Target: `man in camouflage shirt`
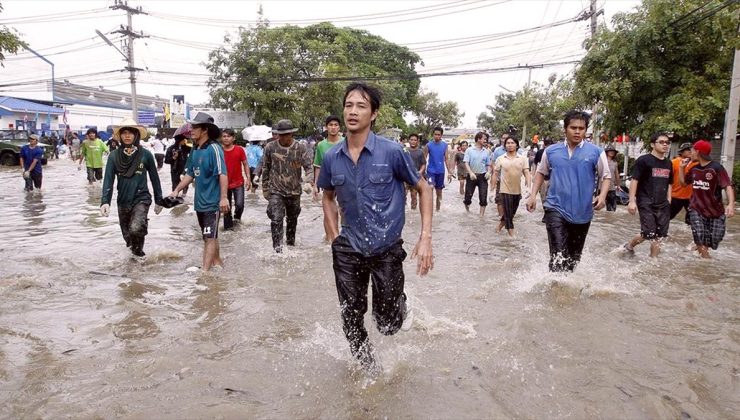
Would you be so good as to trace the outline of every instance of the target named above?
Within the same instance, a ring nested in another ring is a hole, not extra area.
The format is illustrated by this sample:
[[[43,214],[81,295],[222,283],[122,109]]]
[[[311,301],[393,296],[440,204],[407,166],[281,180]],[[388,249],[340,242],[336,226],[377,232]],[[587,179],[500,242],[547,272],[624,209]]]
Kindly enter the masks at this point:
[[[312,163],[305,146],[293,140],[293,133],[297,131],[290,120],[280,120],[273,129],[273,133],[279,135],[278,141],[272,141],[265,147],[263,159],[262,178],[263,195],[268,202],[267,214],[271,221],[271,227],[273,247],[277,253],[282,252],[283,220],[287,216],[285,232],[287,246],[294,246],[298,217],[301,211],[300,202],[300,197],[302,193],[302,178],[301,167],[307,174],[312,174]]]

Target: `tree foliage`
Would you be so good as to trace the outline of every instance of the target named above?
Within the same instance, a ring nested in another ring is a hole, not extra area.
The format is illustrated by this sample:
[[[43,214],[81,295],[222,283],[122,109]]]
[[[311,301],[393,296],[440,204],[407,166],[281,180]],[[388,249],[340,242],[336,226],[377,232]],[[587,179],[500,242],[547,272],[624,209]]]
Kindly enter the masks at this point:
[[[439,126],[455,127],[459,124],[462,117],[464,117],[464,113],[460,113],[456,102],[452,101],[441,101],[438,96],[438,92],[428,91],[422,89],[415,96],[412,102],[411,110],[411,114],[415,117],[415,121],[412,125],[412,130],[425,138],[431,137],[434,127]]]
[[[322,126],[325,117],[330,114],[342,115],[342,98],[347,82],[336,78],[394,76],[398,79],[374,82],[383,92],[383,100],[376,127],[404,125],[402,116],[404,111],[409,109],[419,86],[415,65],[420,61],[420,57],[406,48],[364,31],[348,28],[338,28],[327,22],[305,27],[288,26],[270,27],[268,21],[263,20],[253,28],[241,29],[236,39],[225,38],[225,46],[211,52],[207,66],[212,75],[208,83],[212,105],[225,109],[254,112],[256,122],[276,121],[287,117],[305,133]]]
[[[494,105],[487,105],[487,111],[478,115],[478,125],[496,135],[510,131],[512,125],[521,137],[524,125],[527,124],[527,136],[531,138],[535,134],[544,137],[560,138],[563,134],[562,123],[563,115],[569,110],[581,107],[583,101],[575,94],[573,81],[569,79],[559,78],[554,74],[549,77],[547,85],[535,82],[529,87],[513,93],[501,93],[496,96]]]
[[[591,102],[599,101],[605,109],[604,118],[605,129],[613,133],[628,132],[644,137],[658,130],[672,131],[679,135],[693,138],[720,133],[729,96],[731,71],[734,48],[738,45],[737,7],[733,6],[720,10],[711,16],[706,12],[721,4],[702,0],[645,0],[635,12],[616,15],[613,20],[614,30],[601,30],[594,39],[587,43],[588,51],[576,74],[576,88]]]
[[[0,26],[0,66],[5,58],[5,54],[9,53],[14,54],[26,44],[20,39],[15,31],[4,26]],[[1,3],[0,5],[0,13],[3,9]]]

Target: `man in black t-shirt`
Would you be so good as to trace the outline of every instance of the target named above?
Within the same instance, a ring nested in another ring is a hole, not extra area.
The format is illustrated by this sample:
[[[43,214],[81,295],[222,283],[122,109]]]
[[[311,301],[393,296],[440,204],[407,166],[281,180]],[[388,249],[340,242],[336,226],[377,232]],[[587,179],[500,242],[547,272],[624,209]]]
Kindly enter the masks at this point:
[[[666,157],[671,141],[665,133],[656,133],[651,138],[652,153],[638,157],[633,168],[631,183],[630,181],[628,212],[633,215],[639,211],[641,233],[623,246],[629,254],[633,254],[635,246],[646,240],[651,240],[650,256],[655,258],[659,254],[661,240],[667,236],[670,218],[671,185],[673,177],[673,169],[672,162]]]
[[[423,151],[419,145],[419,138],[417,134],[411,133],[408,138],[409,146],[407,150],[411,157],[416,169],[419,173],[421,177],[424,177],[424,173],[426,169],[426,160]],[[411,194],[411,210],[416,209],[418,202],[417,197],[418,193],[415,189],[407,185],[405,190]]]

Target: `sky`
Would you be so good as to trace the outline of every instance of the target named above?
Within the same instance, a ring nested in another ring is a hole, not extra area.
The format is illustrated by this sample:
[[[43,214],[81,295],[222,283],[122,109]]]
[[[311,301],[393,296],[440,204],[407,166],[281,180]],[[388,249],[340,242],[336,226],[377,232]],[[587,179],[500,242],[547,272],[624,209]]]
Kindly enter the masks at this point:
[[[224,35],[236,34],[239,26],[248,27],[255,22],[260,5],[273,26],[288,24],[303,26],[324,21],[343,26],[366,30],[391,42],[406,46],[421,55],[423,63],[415,69],[420,74],[485,69],[577,61],[585,54],[581,43],[590,35],[590,20],[565,23],[589,7],[589,0],[477,0],[413,1],[394,0],[356,1],[201,1],[129,0],[129,6],[142,8],[145,14],[133,15],[133,28],[147,36],[134,42],[135,65],[145,70],[138,72],[137,94],[170,98],[174,95],[184,95],[188,103],[196,104],[208,102],[206,61],[209,52],[223,44]],[[121,54],[102,40],[94,31],[99,30],[123,51],[114,31],[126,23],[125,11],[109,9],[115,2],[103,0],[70,1],[0,0],[4,10],[0,14],[0,24],[15,29],[31,48],[54,63],[56,79],[90,86],[130,92],[129,80]],[[464,115],[460,127],[476,128],[477,118],[501,91],[522,89],[528,81],[544,83],[553,72],[561,76],[571,76],[576,64],[563,64],[526,70],[422,78],[421,88],[437,92],[443,101],[456,101]],[[7,55],[0,72],[0,85],[51,79],[51,66],[25,50],[17,55]],[[597,24],[610,26],[614,13],[632,11],[641,2],[633,0],[597,0],[597,7],[605,9]],[[38,84],[26,84],[19,87],[0,87],[0,95],[11,94],[22,97],[36,97],[42,89]]]

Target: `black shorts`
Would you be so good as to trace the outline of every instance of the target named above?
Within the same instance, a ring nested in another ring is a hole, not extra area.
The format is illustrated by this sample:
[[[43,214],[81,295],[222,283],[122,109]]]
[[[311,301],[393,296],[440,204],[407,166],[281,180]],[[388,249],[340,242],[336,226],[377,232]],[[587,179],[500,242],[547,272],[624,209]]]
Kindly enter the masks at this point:
[[[209,239],[218,239],[218,230],[220,215],[220,211],[216,210],[217,211],[196,212],[198,220],[201,230],[202,236],[204,240]]]
[[[670,206],[666,205],[661,207],[656,207],[648,205],[639,205],[638,209],[640,221],[641,235],[644,239],[653,240],[667,237],[670,220]]]

